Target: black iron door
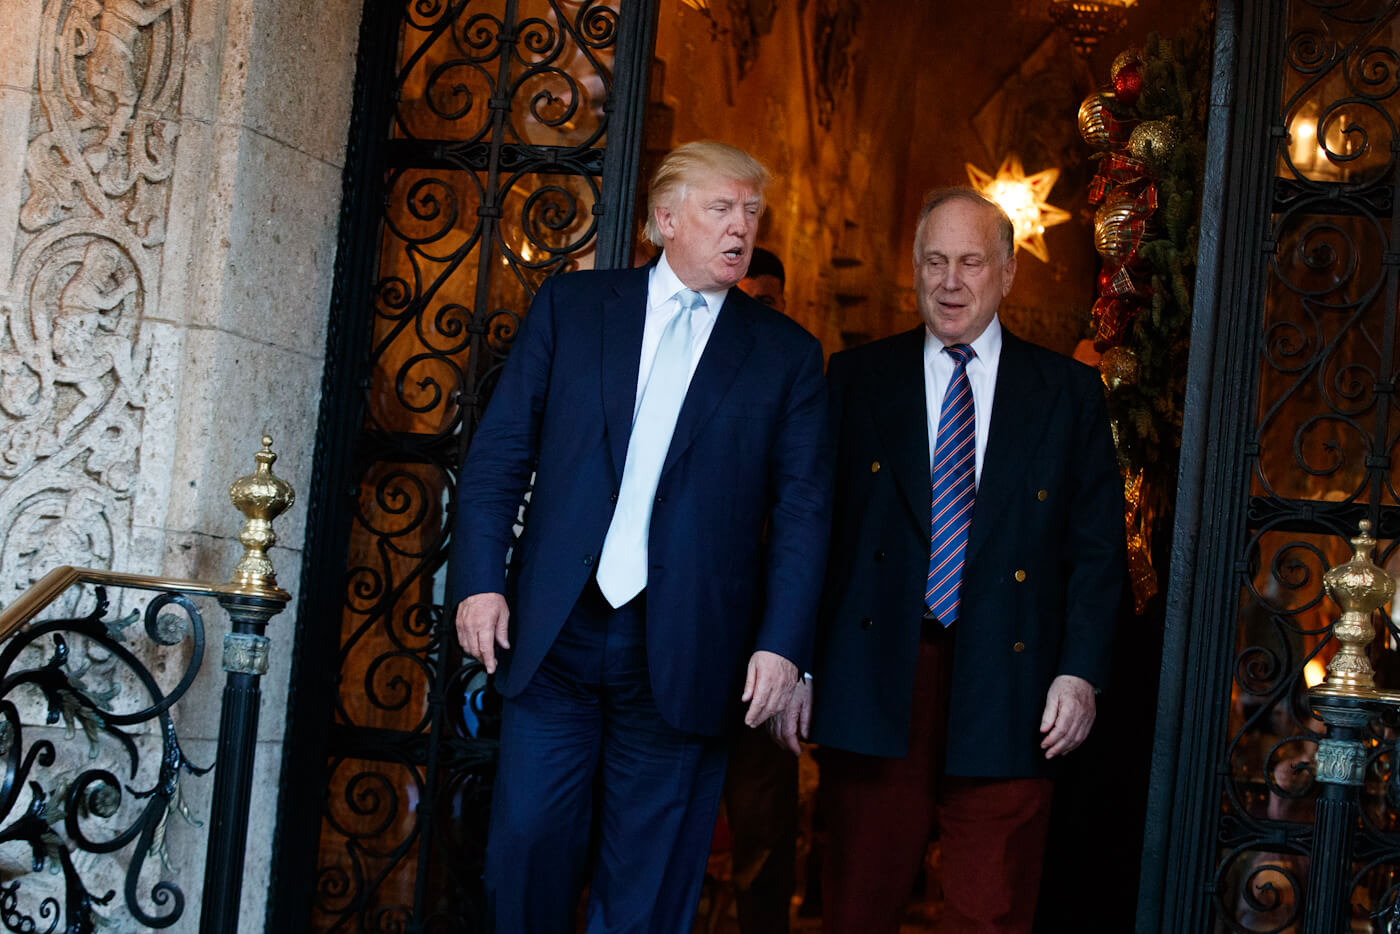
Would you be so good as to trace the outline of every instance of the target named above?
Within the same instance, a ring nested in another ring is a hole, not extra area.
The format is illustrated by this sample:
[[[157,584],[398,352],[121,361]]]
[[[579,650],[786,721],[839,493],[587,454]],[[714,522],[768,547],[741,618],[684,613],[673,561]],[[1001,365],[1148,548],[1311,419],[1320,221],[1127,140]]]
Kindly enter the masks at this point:
[[[1400,286],[1400,4],[1393,0],[1221,0],[1190,382],[1150,814],[1138,932],[1301,931],[1311,868],[1323,854],[1313,828],[1316,750],[1321,731],[1304,694],[1336,649],[1327,628],[1338,612],[1323,592],[1322,572],[1351,555],[1346,541],[1364,517],[1380,532],[1379,562],[1400,565],[1400,500],[1397,477]],[[1388,735],[1376,732],[1363,790],[1363,810],[1343,899],[1351,906],[1352,930],[1379,930],[1376,914],[1395,902],[1400,868],[1400,830],[1383,786],[1396,767]],[[1396,683],[1393,624],[1378,640],[1381,677]]]
[[[657,16],[654,0],[366,0],[310,513],[268,931],[470,932],[481,929],[480,871],[494,763],[493,712],[480,669],[457,651],[445,588],[447,544],[456,510],[472,508],[472,491],[454,488],[458,466],[529,300],[545,277],[561,270],[624,265],[629,257],[646,70]]]

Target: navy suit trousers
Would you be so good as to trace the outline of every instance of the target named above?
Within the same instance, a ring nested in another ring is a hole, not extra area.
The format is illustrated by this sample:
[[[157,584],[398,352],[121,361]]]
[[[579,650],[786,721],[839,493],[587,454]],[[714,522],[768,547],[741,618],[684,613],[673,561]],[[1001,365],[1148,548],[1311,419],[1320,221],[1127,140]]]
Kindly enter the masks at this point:
[[[645,592],[619,609],[609,607],[591,580],[536,673],[521,694],[505,700],[498,771],[488,841],[485,884],[497,934],[559,934],[573,930],[578,897],[585,882],[590,885],[587,934],[682,934],[692,927],[717,812],[726,761],[725,741],[680,732],[663,721],[653,697],[646,648]]]

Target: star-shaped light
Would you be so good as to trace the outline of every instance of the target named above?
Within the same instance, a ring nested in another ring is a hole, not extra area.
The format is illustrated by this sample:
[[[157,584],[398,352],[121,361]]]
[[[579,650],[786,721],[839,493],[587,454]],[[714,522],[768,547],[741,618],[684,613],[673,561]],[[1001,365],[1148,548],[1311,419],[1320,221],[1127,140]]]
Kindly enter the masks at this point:
[[[1003,208],[1011,219],[1015,230],[1015,244],[1044,262],[1050,261],[1043,235],[1046,228],[1065,222],[1072,215],[1047,203],[1046,199],[1058,178],[1059,169],[1051,168],[1026,176],[1019,156],[1007,155],[994,176],[967,162],[966,167],[971,182],[974,187]]]

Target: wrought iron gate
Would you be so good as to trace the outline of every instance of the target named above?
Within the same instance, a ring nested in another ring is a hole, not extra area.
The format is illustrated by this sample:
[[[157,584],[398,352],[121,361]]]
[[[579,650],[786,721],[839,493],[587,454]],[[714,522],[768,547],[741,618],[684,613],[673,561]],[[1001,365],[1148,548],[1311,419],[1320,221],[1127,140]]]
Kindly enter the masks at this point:
[[[462,660],[444,601],[446,546],[456,509],[471,509],[471,491],[454,489],[458,466],[528,302],[545,276],[567,269],[624,265],[629,257],[644,91],[656,16],[655,0],[367,0],[364,13],[305,563],[268,930],[456,932],[481,929],[480,868],[494,761],[492,711],[479,666]]]
[[[1400,375],[1400,197],[1400,4],[1394,0],[1221,0],[1192,361],[1151,804],[1138,932],[1287,931],[1299,930],[1309,895],[1309,865],[1323,853],[1313,832],[1314,756],[1321,727],[1311,716],[1304,688],[1335,650],[1327,628],[1336,611],[1323,593],[1322,572],[1351,554],[1346,541],[1364,517],[1378,530],[1380,562],[1400,565],[1400,499],[1397,488],[1400,417],[1394,398]],[[1400,827],[1384,788],[1397,766],[1390,735],[1375,734],[1346,896],[1357,926],[1394,903],[1400,888]],[[1380,639],[1394,646],[1395,626]]]

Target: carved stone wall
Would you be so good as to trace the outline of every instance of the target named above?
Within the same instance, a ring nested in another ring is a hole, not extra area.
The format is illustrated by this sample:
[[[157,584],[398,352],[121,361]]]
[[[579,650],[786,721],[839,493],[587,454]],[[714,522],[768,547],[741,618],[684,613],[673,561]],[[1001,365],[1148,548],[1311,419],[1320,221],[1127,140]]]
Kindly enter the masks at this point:
[[[239,518],[227,501],[228,482],[251,470],[260,435],[274,436],[279,472],[303,492],[309,485],[361,0],[5,0],[0,3],[0,606],[53,566],[69,564],[182,577],[225,579],[237,558]],[[279,785],[292,612],[274,621],[256,761],[260,788]],[[215,656],[176,713],[185,752],[198,763],[214,762],[223,674]],[[195,929],[207,827],[175,821],[168,832],[169,862],[160,871],[191,899],[178,930]],[[274,804],[265,794],[252,816],[241,930],[262,932]],[[272,553],[283,586],[296,593],[306,512],[302,505],[278,522],[279,546]],[[193,818],[207,818],[212,779],[182,786]],[[124,689],[98,657],[83,662],[95,692]],[[227,619],[212,605],[205,610],[211,644],[221,644]]]
[[[177,109],[188,31],[183,6],[170,0],[51,0],[43,6],[38,28],[36,79],[19,214],[0,221],[17,228],[7,255],[0,255],[5,282],[0,302],[0,480],[0,601],[6,602],[57,564],[127,568],[131,559],[132,491],[139,462],[153,339],[142,320],[159,306],[159,281],[179,120]]]

